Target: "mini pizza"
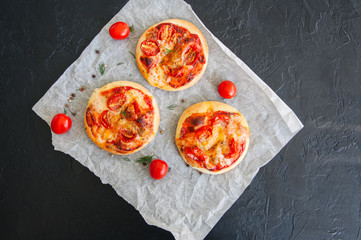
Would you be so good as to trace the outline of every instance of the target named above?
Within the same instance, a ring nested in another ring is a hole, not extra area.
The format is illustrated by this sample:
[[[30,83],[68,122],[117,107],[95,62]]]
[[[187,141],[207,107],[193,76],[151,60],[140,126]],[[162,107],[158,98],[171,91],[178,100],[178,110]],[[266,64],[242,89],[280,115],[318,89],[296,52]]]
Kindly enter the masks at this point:
[[[206,69],[208,61],[208,47],[204,37],[198,28],[191,23],[183,20],[175,19],[170,19],[156,24],[152,26],[143,33],[139,39],[136,51],[136,56],[137,64],[143,76],[151,85],[169,91],[179,91],[190,87],[196,83],[202,76]]]
[[[191,106],[183,112],[179,120],[176,132],[176,144],[181,155],[187,164],[201,172],[211,174],[219,174],[227,172],[237,166],[242,160],[246,154],[249,144],[250,134],[247,122],[241,113],[234,108],[224,103],[214,102],[202,102]]]
[[[119,81],[105,85],[99,89],[95,89],[90,98],[84,117],[86,131],[91,140],[101,148],[113,154],[124,155],[130,154],[140,150],[150,143],[156,134],[159,124],[159,111],[156,101],[149,91],[137,83],[125,81]]]

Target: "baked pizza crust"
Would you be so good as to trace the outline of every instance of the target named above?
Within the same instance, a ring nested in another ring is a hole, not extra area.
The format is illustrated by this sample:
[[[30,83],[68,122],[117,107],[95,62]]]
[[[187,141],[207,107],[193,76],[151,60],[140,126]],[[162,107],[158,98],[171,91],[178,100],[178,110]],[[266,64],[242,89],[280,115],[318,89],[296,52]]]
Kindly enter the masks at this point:
[[[91,128],[87,124],[86,114],[84,115],[84,119],[85,129],[87,134],[92,141],[102,149],[110,153],[118,155],[128,155],[139,151],[144,148],[147,144],[151,142],[155,136],[159,127],[160,117],[158,106],[156,101],[152,94],[144,87],[138,83],[127,81],[117,81],[104,85],[103,87],[95,89],[92,94],[90,98],[86,109],[91,105],[97,105],[106,106],[106,102],[104,102],[99,98],[99,94],[104,91],[118,87],[125,86],[129,86],[141,90],[145,94],[149,96],[152,100],[154,111],[153,132],[146,142],[140,147],[134,150],[129,151],[125,154],[120,153],[106,147],[105,143],[99,143],[96,139],[91,132]],[[102,111],[107,109],[106,107]]]
[[[180,138],[181,129],[184,122],[188,117],[195,113],[202,113],[207,112],[207,110],[211,108],[214,111],[224,111],[232,113],[238,113],[241,115],[242,119],[241,123],[248,133],[246,140],[246,144],[245,148],[243,152],[237,160],[230,166],[222,169],[218,171],[210,171],[204,168],[200,168],[193,166],[192,167],[197,170],[204,173],[216,175],[214,174],[220,174],[225,173],[231,170],[237,166],[244,158],[248,150],[250,139],[249,129],[247,121],[244,117],[238,110],[231,106],[224,103],[219,102],[215,101],[207,101],[205,102],[201,102],[193,105],[186,109],[182,114],[178,122],[175,139],[176,143],[178,138]],[[185,156],[182,152],[177,145],[178,150],[184,161],[188,164],[187,160]]]
[[[162,86],[155,86],[162,89],[168,91],[178,91],[186,89],[192,86],[198,82],[204,73],[207,67],[208,62],[209,54],[208,46],[206,40],[203,35],[197,27],[191,23],[187,21],[179,19],[169,19],[157,23],[148,28],[141,36],[138,42],[136,50],[136,60],[140,71],[144,78],[148,81],[150,85],[154,86],[150,80],[149,81],[150,76],[146,68],[140,60],[141,52],[140,46],[143,41],[146,40],[146,35],[149,29],[151,29],[163,23],[170,23],[186,28],[189,32],[193,34],[197,34],[199,38],[200,38],[206,61],[202,69],[192,81],[187,84],[183,86],[178,88],[174,88],[168,85]]]

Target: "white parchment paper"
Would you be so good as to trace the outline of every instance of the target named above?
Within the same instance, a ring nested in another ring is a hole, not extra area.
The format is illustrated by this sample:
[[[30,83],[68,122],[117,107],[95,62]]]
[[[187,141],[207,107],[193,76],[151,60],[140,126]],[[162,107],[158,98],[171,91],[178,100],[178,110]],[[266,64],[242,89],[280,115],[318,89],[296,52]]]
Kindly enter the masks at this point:
[[[110,184],[117,193],[136,208],[148,224],[155,225],[171,232],[176,239],[203,239],[222,216],[240,196],[261,167],[273,158],[281,149],[303,126],[296,116],[276,94],[238,58],[207,30],[194,13],[189,5],[181,0],[160,0],[156,2],[145,0],[130,0],[124,7],[99,33],[79,57],[62,75],[32,109],[50,125],[51,119],[55,114],[63,111],[64,105],[68,103],[72,112],[76,112],[76,116],[72,116],[73,125],[70,131],[62,135],[52,134],[52,142],[56,150],[69,154],[100,178],[104,184]],[[157,134],[153,141],[138,153],[130,155],[131,162],[124,161],[120,156],[111,156],[91,142],[84,129],[83,117],[88,100],[93,90],[110,82],[119,80],[135,81],[146,87],[156,98],[161,113],[160,129],[164,130],[164,134]],[[186,165],[178,153],[174,140],[177,122],[182,112],[189,106],[198,102],[211,100],[224,102],[237,108],[247,119],[251,134],[251,141],[247,156],[240,165],[226,174],[214,176],[199,173]],[[139,37],[147,28],[156,23],[171,18],[178,18],[190,21],[198,27],[204,35],[209,45],[209,62],[207,70],[201,80],[191,88],[180,92],[168,92],[150,86],[138,70],[135,59],[129,52],[135,53],[136,45]],[[134,161],[144,155],[154,155],[166,161],[172,169],[163,180],[155,181],[149,175],[148,168]],[[119,41],[111,39],[108,33],[109,26],[118,21],[124,21],[134,26],[135,30],[126,40]],[[228,100],[222,99],[217,92],[218,83],[226,79],[235,82],[238,92],[235,98]],[[99,63],[108,65],[103,76],[99,72]],[[77,95],[72,102],[67,102],[72,92]],[[166,107],[174,103],[178,106],[172,111]],[[82,92],[76,90],[86,85],[86,90]],[[117,65],[120,61],[125,64]],[[94,51],[99,50],[99,55]],[[180,99],[185,99],[184,104]],[[96,77],[92,78],[93,73]]]

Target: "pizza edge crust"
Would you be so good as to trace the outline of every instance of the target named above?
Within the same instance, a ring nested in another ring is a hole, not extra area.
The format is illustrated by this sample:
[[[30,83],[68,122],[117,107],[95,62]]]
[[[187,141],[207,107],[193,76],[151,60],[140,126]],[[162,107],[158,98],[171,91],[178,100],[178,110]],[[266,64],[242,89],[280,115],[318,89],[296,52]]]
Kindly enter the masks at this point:
[[[112,154],[121,155],[128,155],[139,151],[152,141],[156,134],[158,130],[160,119],[160,115],[158,106],[156,101],[154,97],[146,88],[139,84],[134,82],[124,81],[117,81],[105,85],[100,88],[95,88],[89,99],[88,104],[85,111],[84,118],[85,129],[88,136],[97,146],[106,151]],[[96,100],[99,93],[116,87],[120,87],[122,86],[128,86],[133,87],[142,91],[147,95],[151,97],[154,110],[153,133],[145,143],[140,147],[127,153],[120,153],[107,148],[106,147],[107,145],[103,143],[101,144],[97,142],[95,137],[91,134],[91,128],[88,126],[86,116],[86,111],[90,105],[92,105]]]
[[[248,135],[246,139],[246,144],[245,148],[243,152],[237,160],[230,166],[226,168],[222,169],[218,171],[210,171],[204,168],[194,167],[189,164],[184,154],[182,153],[177,144],[176,144],[179,152],[185,162],[192,167],[197,170],[201,172],[214,175],[219,174],[225,173],[231,170],[237,166],[244,158],[248,150],[250,139],[250,134],[248,124],[246,120],[242,114],[238,110],[231,106],[227,104],[215,101],[208,101],[204,102],[201,102],[193,105],[187,108],[182,114],[178,122],[176,131],[175,142],[177,143],[177,140],[180,136],[181,129],[183,124],[186,119],[194,113],[199,113],[206,112],[210,107],[215,111],[222,111],[238,113],[242,116],[242,125],[247,131]]]
[[[163,90],[170,91],[178,91],[186,89],[192,86],[198,82],[203,75],[206,69],[208,64],[209,54],[208,46],[205,38],[200,30],[193,24],[187,21],[179,19],[169,19],[157,23],[153,25],[143,32],[141,36],[138,41],[136,49],[136,61],[139,69],[144,78],[148,81],[149,84],[153,86],[152,84],[149,79],[149,75],[146,68],[140,60],[141,53],[140,46],[145,39],[146,34],[148,30],[160,24],[165,23],[172,23],[179,26],[186,28],[190,32],[198,35],[201,41],[205,57],[206,62],[203,67],[201,71],[197,75],[191,82],[181,87],[177,88],[173,88],[168,85],[162,86],[154,86]]]

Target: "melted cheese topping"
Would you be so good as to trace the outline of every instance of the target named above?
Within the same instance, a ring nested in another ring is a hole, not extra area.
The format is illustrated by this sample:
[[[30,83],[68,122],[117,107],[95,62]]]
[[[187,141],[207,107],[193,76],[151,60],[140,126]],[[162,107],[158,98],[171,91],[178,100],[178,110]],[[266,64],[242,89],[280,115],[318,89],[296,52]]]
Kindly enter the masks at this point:
[[[243,151],[245,146],[245,143],[249,133],[247,129],[242,124],[242,116],[238,113],[214,112],[201,113],[203,114],[205,121],[195,121],[196,118],[199,118],[200,113],[193,114],[183,122],[180,138],[176,139],[176,143],[181,152],[183,152],[187,162],[193,167],[204,168],[211,171],[217,171],[230,166],[239,158]],[[186,152],[190,149],[194,149],[195,148],[200,149],[202,153]],[[222,115],[226,116],[225,119],[216,121],[212,123],[216,117]],[[208,131],[203,129],[210,129]]]
[[[152,39],[158,41],[160,52],[155,56],[147,56],[141,51],[140,59],[149,59],[156,62],[156,64],[149,66],[145,66],[148,70],[148,77],[147,79],[152,86],[159,87],[170,86],[173,88],[177,88],[185,85],[192,81],[202,70],[206,61],[204,55],[203,49],[200,41],[197,41],[198,35],[192,34],[186,29],[173,24],[170,25],[177,29],[170,39],[158,40],[157,35],[158,30],[162,25],[166,25],[169,23],[162,23],[156,27],[148,30],[147,39]],[[186,59],[185,52],[193,45],[197,45],[199,48],[199,59],[193,64],[188,65],[185,63]],[[167,72],[182,68],[183,75],[179,76],[173,76]]]
[[[140,147],[154,134],[153,129],[154,112],[152,107],[149,106],[145,99],[145,97],[151,98],[140,90],[129,87],[125,90],[121,90],[121,94],[125,95],[125,101],[121,103],[121,107],[115,110],[109,109],[108,102],[114,95],[119,94],[117,89],[122,89],[122,87],[100,92],[96,92],[97,96],[93,98],[87,109],[87,114],[89,114],[89,120],[87,117],[87,122],[96,143],[103,148],[111,149],[117,152],[124,153],[131,151]],[[102,113],[104,113],[104,118],[102,118]]]

